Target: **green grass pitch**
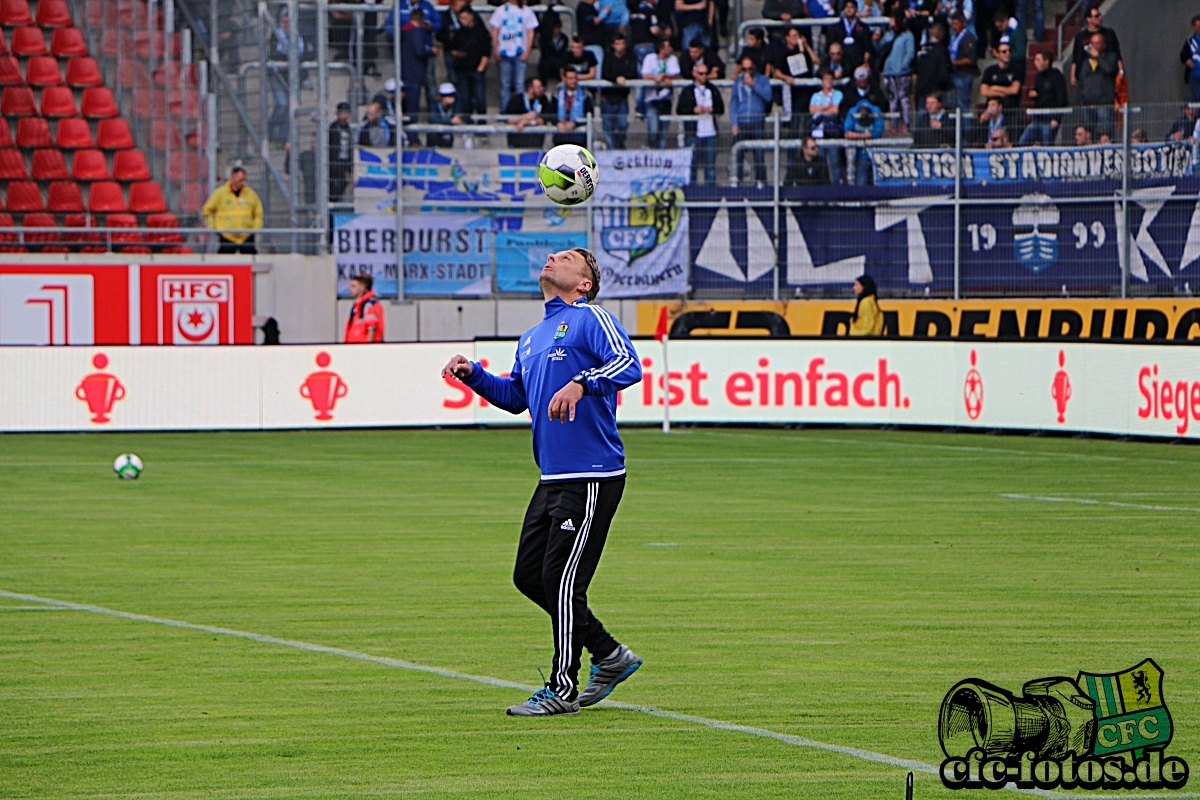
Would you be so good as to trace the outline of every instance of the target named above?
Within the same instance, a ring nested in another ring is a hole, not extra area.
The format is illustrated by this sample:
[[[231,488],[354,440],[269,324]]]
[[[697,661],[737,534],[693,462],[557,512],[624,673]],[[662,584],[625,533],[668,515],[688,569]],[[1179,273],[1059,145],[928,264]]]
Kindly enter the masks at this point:
[[[1162,444],[862,430],[687,429],[669,435],[644,429],[624,431],[631,476],[589,599],[608,627],[647,661],[612,698],[932,764],[941,761],[935,719],[944,692],[962,677],[981,677],[1014,691],[1035,677],[1121,670],[1151,656],[1165,669],[1164,697],[1176,723],[1171,751],[1200,768],[1200,449]],[[322,645],[532,685],[549,665],[549,620],[510,585],[520,516],[536,481],[527,430],[0,436],[0,589]],[[841,754],[603,705],[569,718],[514,719],[502,712],[525,693],[321,653],[78,611],[39,610],[30,602],[0,596],[0,798],[586,798],[903,798],[904,769]],[[119,482],[109,467],[120,452],[137,452],[147,465],[140,481]],[[952,797],[931,774],[917,774],[917,798]],[[1101,501],[1095,504],[1008,499],[1006,493]]]

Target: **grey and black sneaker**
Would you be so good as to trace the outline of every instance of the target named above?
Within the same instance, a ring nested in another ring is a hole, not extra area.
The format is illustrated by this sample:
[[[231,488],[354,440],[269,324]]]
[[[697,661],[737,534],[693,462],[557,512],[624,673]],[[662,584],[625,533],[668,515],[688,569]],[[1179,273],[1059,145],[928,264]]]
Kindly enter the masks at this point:
[[[569,702],[556,695],[547,685],[536,692],[522,704],[508,707],[506,714],[512,716],[547,716],[563,714],[579,714],[580,706],[578,702]]]
[[[620,645],[614,653],[598,663],[591,665],[591,674],[587,685],[578,698],[579,707],[587,707],[598,703],[610,694],[616,686],[632,675],[643,664],[643,659],[635,654],[626,645]]]

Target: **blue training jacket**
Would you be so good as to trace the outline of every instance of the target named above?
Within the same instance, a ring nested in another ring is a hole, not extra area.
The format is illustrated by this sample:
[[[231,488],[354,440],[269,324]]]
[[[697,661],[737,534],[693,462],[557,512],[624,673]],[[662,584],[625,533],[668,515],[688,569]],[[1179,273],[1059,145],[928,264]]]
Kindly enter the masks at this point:
[[[616,425],[616,392],[639,382],[642,376],[640,360],[621,324],[603,308],[588,304],[584,298],[571,305],[556,297],[546,303],[544,320],[521,336],[513,369],[508,377],[499,377],[486,372],[479,363],[473,363],[473,372],[464,382],[489,402],[513,414],[531,411],[534,459],[541,471],[541,481],[594,480],[616,477],[625,474],[624,449]],[[586,391],[576,407],[575,421],[564,423],[547,418],[550,398],[579,374],[586,378]]]

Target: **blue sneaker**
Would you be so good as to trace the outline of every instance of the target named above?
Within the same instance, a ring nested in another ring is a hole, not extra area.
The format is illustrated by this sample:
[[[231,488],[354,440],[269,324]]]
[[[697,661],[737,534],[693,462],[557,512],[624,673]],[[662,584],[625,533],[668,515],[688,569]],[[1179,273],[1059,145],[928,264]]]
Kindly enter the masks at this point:
[[[548,684],[536,692],[522,704],[508,707],[506,714],[512,716],[547,716],[563,714],[579,714],[580,706],[578,702],[568,702],[551,691]]]
[[[626,645],[620,645],[614,653],[598,663],[592,664],[590,677],[587,685],[578,697],[578,706],[587,707],[598,703],[610,694],[617,685],[631,676],[643,664],[643,659],[635,654]]]

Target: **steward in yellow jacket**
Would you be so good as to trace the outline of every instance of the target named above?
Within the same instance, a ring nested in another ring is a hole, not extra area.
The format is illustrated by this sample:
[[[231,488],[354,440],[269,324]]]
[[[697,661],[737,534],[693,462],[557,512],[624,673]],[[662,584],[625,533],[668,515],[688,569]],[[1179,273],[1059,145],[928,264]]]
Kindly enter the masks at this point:
[[[884,320],[883,315],[878,305],[876,295],[877,291],[875,281],[869,276],[864,274],[857,279],[854,284],[854,290],[857,296],[856,306],[849,325],[849,336],[879,336],[883,334]]]
[[[236,229],[261,229],[263,225],[263,210],[261,202],[255,191],[246,185],[245,169],[235,167],[228,182],[214,190],[202,208],[202,213],[208,222],[208,227],[215,230]],[[222,233],[218,253],[234,253],[257,254],[253,233]]]

